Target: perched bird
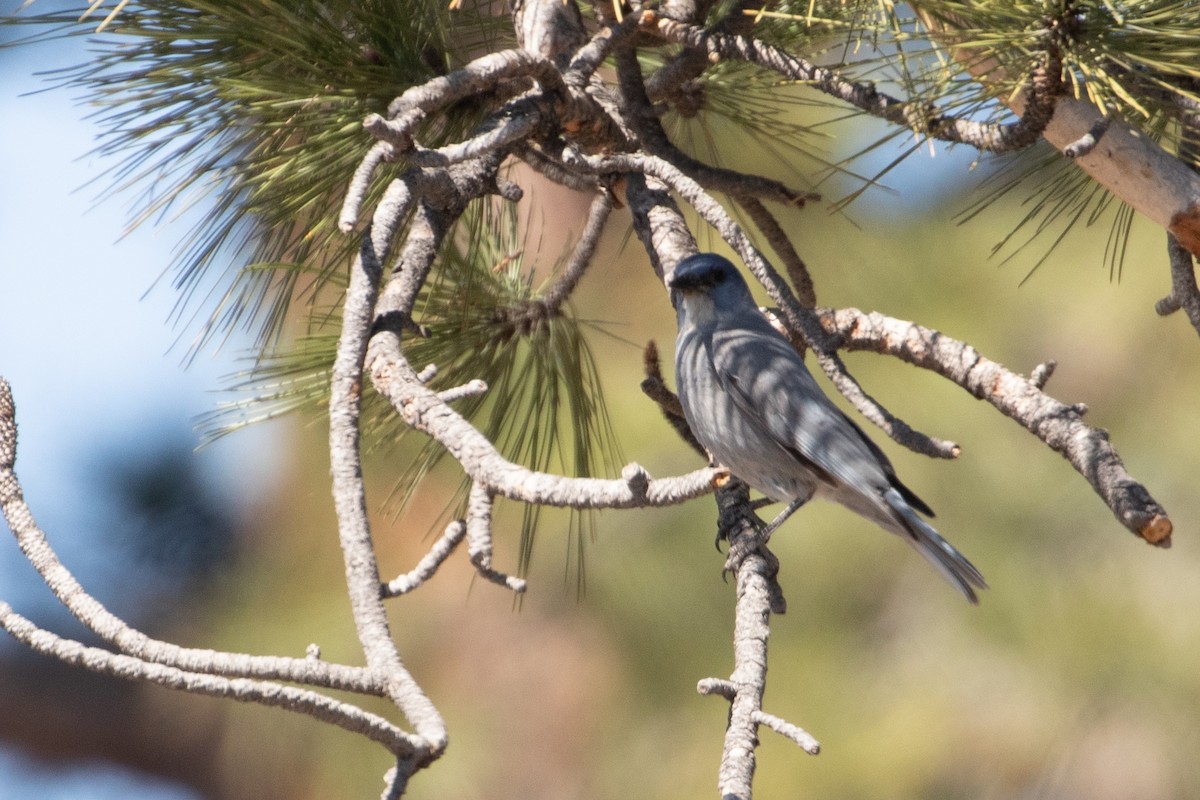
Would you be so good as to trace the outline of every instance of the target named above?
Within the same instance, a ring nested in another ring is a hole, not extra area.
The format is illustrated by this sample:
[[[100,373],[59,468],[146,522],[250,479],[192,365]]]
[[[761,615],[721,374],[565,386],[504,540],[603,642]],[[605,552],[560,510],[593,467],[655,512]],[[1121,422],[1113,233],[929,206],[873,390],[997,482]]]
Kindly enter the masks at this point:
[[[908,542],[973,603],[979,602],[975,590],[987,587],[980,572],[916,513],[934,514],[927,505],[899,481],[889,460],[876,444],[826,397],[791,344],[760,312],[743,277],[727,259],[715,254],[698,254],[679,262],[668,281],[678,320],[675,367],[678,394],[686,418],[694,434],[717,462],[772,500],[788,505],[760,534],[763,540],[801,505],[815,495],[839,503]]]

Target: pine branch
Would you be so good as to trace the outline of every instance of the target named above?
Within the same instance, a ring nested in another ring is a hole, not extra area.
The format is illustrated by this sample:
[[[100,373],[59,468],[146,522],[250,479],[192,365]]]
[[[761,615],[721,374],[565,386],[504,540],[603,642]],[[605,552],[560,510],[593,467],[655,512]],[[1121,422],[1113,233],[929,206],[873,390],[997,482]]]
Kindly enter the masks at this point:
[[[1098,493],[1122,525],[1151,544],[1168,548],[1173,526],[1165,510],[1152,497],[1146,488],[1129,476],[1106,431],[1089,426],[1082,421],[1086,406],[1063,404],[1041,391],[1050,374],[1044,367],[1027,379],[986,358],[969,345],[915,323],[851,309],[821,310],[822,325],[847,349],[872,351],[895,356],[908,363],[936,372],[980,399],[986,400],[1007,416],[1019,423],[1050,447],[1064,456]]]
[[[1200,255],[1200,177],[1179,159],[1165,150],[1143,131],[1120,119],[1111,119],[1109,114],[1086,100],[1068,96],[1060,99],[1041,135],[1059,150],[1081,150],[1079,143],[1103,129],[1102,145],[1076,155],[1074,160],[1091,178],[1125,203],[1176,237],[1182,246],[1194,255]],[[954,56],[978,80],[985,83],[1003,83],[1013,79],[1000,63],[972,47],[958,44],[961,20],[952,15],[926,13],[919,2],[912,5],[931,32],[944,40]],[[1008,99],[1008,104],[1017,115],[1024,116],[1029,109],[1025,95],[1017,94]]]

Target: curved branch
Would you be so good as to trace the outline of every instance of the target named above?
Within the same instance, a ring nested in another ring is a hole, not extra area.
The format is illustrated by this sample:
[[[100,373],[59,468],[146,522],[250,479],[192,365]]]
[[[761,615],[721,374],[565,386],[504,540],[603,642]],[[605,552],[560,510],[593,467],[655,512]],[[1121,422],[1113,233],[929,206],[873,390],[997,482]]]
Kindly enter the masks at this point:
[[[393,406],[410,426],[429,435],[445,447],[475,482],[502,496],[532,504],[583,509],[653,507],[678,504],[710,492],[716,478],[726,473],[722,470],[707,468],[676,477],[653,479],[637,464],[627,465],[620,479],[573,478],[530,470],[505,459],[487,438],[431,391],[422,385],[391,334],[382,332],[373,338],[370,370],[374,386]]]
[[[330,433],[329,440],[333,498],[338,520],[338,532],[345,563],[347,587],[356,629],[369,667],[385,676],[388,697],[398,706],[420,738],[420,748],[413,754],[422,762],[437,758],[447,745],[447,734],[441,715],[405,668],[391,635],[386,610],[380,591],[381,582],[368,520],[360,457],[359,434],[363,362],[367,348],[381,276],[380,253],[376,250],[368,231],[353,265],[343,310],[343,325],[332,370],[330,394]]]
[[[585,225],[562,275],[547,291],[542,299],[548,315],[558,314],[562,305],[571,294],[591,262],[614,204],[612,193],[605,187],[596,194],[590,207]]]
[[[1176,312],[1182,308],[1194,328],[1200,333],[1200,287],[1197,283],[1195,272],[1195,258],[1178,240],[1173,234],[1168,233],[1167,243],[1170,266],[1172,287],[1170,293],[1155,305],[1156,312],[1163,317]]]
[[[621,89],[622,107],[642,146],[649,153],[665,160],[703,185],[736,197],[759,196],[768,198],[789,206],[802,207],[807,201],[820,199],[818,194],[790,188],[781,182],[758,175],[751,175],[707,164],[681,151],[670,141],[647,95],[636,50],[627,46],[618,49],[616,55],[617,71]]]
[[[479,574],[487,580],[507,588],[518,594],[523,592],[527,589],[526,581],[500,572],[493,568],[492,512],[494,499],[490,491],[482,484],[474,483],[469,493],[466,526],[469,557]]]
[[[381,744],[394,753],[410,753],[422,743],[383,718],[352,705],[341,702],[312,691],[270,682],[197,673],[127,655],[117,654],[57,636],[38,627],[28,619],[18,614],[6,603],[0,601],[0,627],[34,651],[57,659],[65,663],[120,678],[145,681],[190,693],[250,702],[303,714],[364,736]]]
[[[1049,122],[1058,96],[1053,54],[1032,84],[1026,100],[1029,113],[1012,123],[986,123],[938,112],[926,103],[905,101],[877,90],[874,84],[849,81],[830,69],[819,66],[753,38],[707,31],[702,28],[661,17],[647,10],[642,16],[642,28],[669,41],[704,49],[712,56],[749,62],[794,80],[802,81],[827,94],[886,121],[907,127],[927,137],[949,142],[967,144],[982,150],[1000,153],[1024,148],[1036,141]]]
[[[204,673],[226,677],[283,680],[314,686],[379,696],[383,695],[383,684],[369,670],[311,659],[250,655],[184,647],[152,638],[127,624],[89,594],[61,561],[24,500],[22,489],[14,471],[16,452],[15,407],[9,383],[0,377],[0,508],[22,552],[60,602],[86,627],[122,653],[140,661],[157,663],[191,673]]]
[[[465,537],[467,524],[461,520],[455,520],[449,524],[443,533],[426,554],[413,569],[389,582],[381,588],[381,594],[385,599],[409,593],[422,585],[433,576],[442,563],[449,557]]]

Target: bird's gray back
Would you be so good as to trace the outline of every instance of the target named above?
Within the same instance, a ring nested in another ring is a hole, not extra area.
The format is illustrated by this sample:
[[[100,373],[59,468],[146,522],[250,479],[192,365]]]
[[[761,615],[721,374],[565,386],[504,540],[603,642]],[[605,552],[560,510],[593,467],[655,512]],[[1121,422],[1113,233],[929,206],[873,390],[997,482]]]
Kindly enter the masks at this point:
[[[738,397],[730,392],[727,383],[714,367],[714,332],[693,327],[681,330],[676,345],[676,373],[680,401],[693,432],[717,461],[752,486],[778,502],[786,502],[798,496],[810,496],[816,487],[817,477],[795,460],[786,441],[776,437],[757,414],[747,413]]]

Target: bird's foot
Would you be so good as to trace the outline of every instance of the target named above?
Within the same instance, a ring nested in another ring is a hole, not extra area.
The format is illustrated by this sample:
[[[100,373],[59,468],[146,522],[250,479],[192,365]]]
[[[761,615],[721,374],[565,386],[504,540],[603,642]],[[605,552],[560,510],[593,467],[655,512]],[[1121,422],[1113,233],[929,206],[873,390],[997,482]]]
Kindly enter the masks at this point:
[[[723,569],[724,573],[736,572],[745,558],[756,551],[762,550],[766,552],[766,545],[773,531],[773,527],[764,523],[754,516],[752,524],[744,526],[729,542],[729,548]]]

